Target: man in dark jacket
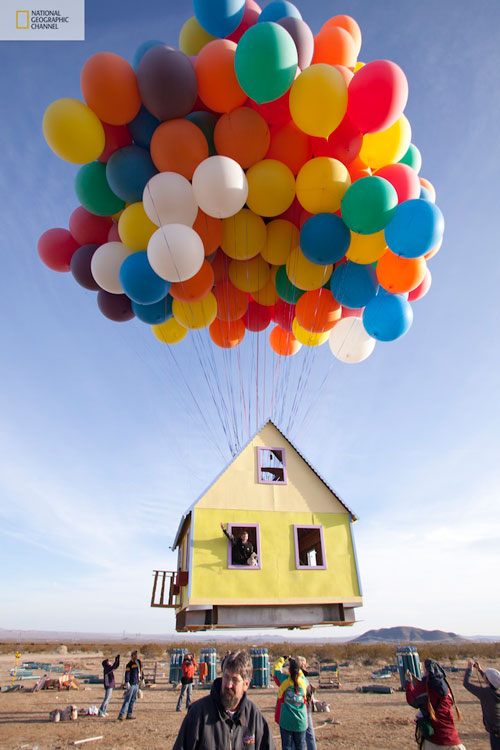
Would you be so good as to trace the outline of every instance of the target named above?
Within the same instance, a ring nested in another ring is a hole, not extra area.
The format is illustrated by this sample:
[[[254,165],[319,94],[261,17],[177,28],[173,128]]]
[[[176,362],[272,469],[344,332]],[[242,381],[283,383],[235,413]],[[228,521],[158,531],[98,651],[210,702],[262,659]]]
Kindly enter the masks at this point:
[[[500,671],[490,668],[483,671],[479,663],[469,661],[467,670],[465,672],[463,684],[465,688],[480,700],[482,709],[484,726],[490,737],[490,745],[492,750],[500,750]],[[471,680],[473,667],[477,670],[480,676],[484,678],[485,682],[484,686],[474,685]]]
[[[118,716],[118,720],[123,720],[125,716],[125,712],[127,712],[126,719],[131,720],[137,718],[132,715],[139,688],[139,685],[142,679],[142,663],[138,657],[138,653],[135,649],[131,654],[131,658],[126,666],[124,679],[126,691],[121,709]]]
[[[232,748],[232,750],[276,750],[267,722],[256,705],[246,695],[250,683],[252,667],[249,655],[243,651],[232,652],[225,660],[223,676],[215,680],[209,695],[193,703],[184,719],[172,750],[219,750],[219,748]]]
[[[247,562],[254,551],[253,546],[249,540],[248,532],[243,530],[239,537],[236,537],[226,529],[223,523],[221,521],[221,528],[226,537],[228,538],[232,546],[232,564],[246,566]]]
[[[107,709],[115,684],[114,670],[119,667],[120,659],[120,655],[116,655],[114,662],[111,664],[110,660],[106,659],[102,661],[104,676],[104,683],[105,695],[99,710],[99,716],[104,717],[108,716]]]

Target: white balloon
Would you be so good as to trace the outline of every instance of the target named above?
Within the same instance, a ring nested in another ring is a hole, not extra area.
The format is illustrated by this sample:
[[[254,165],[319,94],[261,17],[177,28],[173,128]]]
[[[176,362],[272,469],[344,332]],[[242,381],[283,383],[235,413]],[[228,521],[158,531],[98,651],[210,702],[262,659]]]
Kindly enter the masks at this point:
[[[113,241],[104,244],[99,247],[92,256],[91,265],[91,272],[95,280],[100,287],[106,291],[115,294],[123,294],[124,291],[120,282],[119,274],[122,263],[133,252],[122,243]]]
[[[203,242],[195,230],[183,224],[172,223],[159,228],[151,237],[148,244],[147,253],[150,264],[155,272],[163,279],[173,282],[182,282],[194,276],[200,269],[205,258]]]
[[[235,214],[242,209],[246,201],[248,193],[248,185],[245,172],[235,160],[225,156],[216,155],[208,158],[200,163],[193,174],[192,183],[195,199],[202,210],[207,214],[216,218],[227,218]]]
[[[370,336],[363,327],[362,319],[355,317],[347,317],[338,321],[330,333],[329,342],[330,349],[334,356],[343,362],[348,363],[357,363],[362,361],[368,357],[372,352],[375,346],[375,339]]]
[[[198,206],[195,199],[191,183],[183,176],[174,172],[162,172],[153,176],[147,183],[143,192],[143,198],[144,210],[151,221],[159,227],[169,224],[176,223],[192,226],[198,213]]]

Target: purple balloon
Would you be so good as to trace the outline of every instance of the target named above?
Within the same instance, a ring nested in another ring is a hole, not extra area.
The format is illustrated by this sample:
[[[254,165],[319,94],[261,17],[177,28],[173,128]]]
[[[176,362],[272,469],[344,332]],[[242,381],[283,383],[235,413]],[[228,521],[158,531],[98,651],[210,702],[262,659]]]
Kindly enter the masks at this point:
[[[165,45],[156,45],[147,51],[139,62],[137,73],[138,84],[140,95],[146,109],[160,121],[183,117],[191,111],[196,101],[198,88],[196,74],[192,63],[186,55]]]
[[[130,320],[135,317],[130,300],[125,294],[113,294],[101,289],[97,296],[97,300],[98,306],[102,314],[109,319],[116,322],[122,322]]]
[[[301,19],[295,17],[287,16],[278,20],[277,23],[286,29],[291,36],[297,49],[298,57],[298,65],[301,70],[310,66],[314,52],[314,37],[312,32],[308,25]]]
[[[92,275],[90,266],[92,258],[99,245],[95,244],[88,244],[80,246],[73,255],[70,262],[70,269],[73,276],[78,283],[83,287],[92,291],[99,291],[100,287],[97,283]]]

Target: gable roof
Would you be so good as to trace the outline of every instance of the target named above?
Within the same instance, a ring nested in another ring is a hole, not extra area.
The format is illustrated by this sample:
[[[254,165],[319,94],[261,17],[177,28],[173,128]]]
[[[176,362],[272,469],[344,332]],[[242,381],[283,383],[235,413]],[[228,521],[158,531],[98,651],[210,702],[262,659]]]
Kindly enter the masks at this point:
[[[232,458],[188,508],[183,514],[171,548],[173,551],[177,546],[186,523],[193,509],[211,488],[233,463],[236,459],[263,429],[266,425],[270,423],[297,453],[300,457],[347,511],[354,522],[358,518],[326,480],[314,467],[289,438],[280,430],[272,419],[268,419],[262,423],[250,438],[240,449],[237,455]]]

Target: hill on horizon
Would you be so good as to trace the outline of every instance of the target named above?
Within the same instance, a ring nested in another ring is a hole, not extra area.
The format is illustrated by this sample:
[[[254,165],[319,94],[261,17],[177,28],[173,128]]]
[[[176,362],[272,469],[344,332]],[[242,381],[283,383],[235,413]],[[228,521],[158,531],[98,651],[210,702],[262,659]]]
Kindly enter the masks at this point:
[[[354,639],[350,642],[357,643],[383,642],[398,643],[446,642],[457,642],[469,640],[455,633],[438,630],[427,630],[410,626],[395,626],[393,627],[369,630]]]

